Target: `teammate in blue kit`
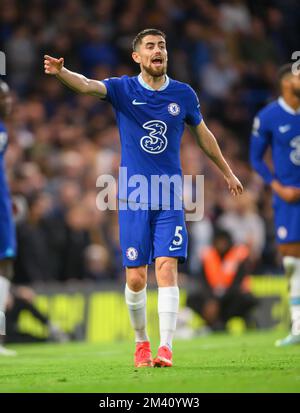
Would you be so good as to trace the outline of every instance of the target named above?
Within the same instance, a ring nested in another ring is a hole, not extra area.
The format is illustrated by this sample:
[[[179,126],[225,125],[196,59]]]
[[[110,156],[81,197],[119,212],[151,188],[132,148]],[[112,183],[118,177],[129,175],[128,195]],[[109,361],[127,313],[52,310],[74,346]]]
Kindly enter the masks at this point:
[[[136,338],[135,367],[147,366],[166,367],[172,366],[172,341],[175,330],[179,303],[179,290],[177,284],[177,261],[184,261],[187,253],[187,233],[185,225],[183,208],[176,208],[176,201],[181,201],[180,185],[176,185],[170,190],[174,200],[165,205],[164,195],[152,198],[150,182],[154,176],[181,177],[181,171],[179,154],[181,137],[186,123],[190,126],[203,150],[215,163],[223,173],[232,194],[236,195],[242,192],[242,185],[232,172],[222,155],[216,140],[203,121],[197,96],[191,87],[183,83],[171,79],[166,75],[167,65],[166,35],[157,29],[146,29],[138,34],[133,41],[132,59],[140,65],[141,73],[137,76],[106,79],[102,81],[88,79],[81,75],[71,72],[63,66],[64,60],[45,56],[45,73],[54,75],[65,84],[76,91],[100,97],[110,102],[114,108],[119,129],[121,144],[121,166],[126,169],[127,179],[120,175],[119,192],[119,214],[120,240],[123,256],[123,263],[126,268],[126,280],[125,297]],[[158,287],[158,308],[161,340],[157,356],[153,361],[146,326],[146,294],[147,266],[155,259],[155,268]],[[148,183],[149,190],[142,192],[138,202],[132,201],[132,194],[128,181],[138,175],[143,176]]]
[[[0,80],[0,335],[5,335],[5,312],[6,304],[9,292],[10,283],[13,273],[13,262],[12,260],[16,252],[16,248],[15,229],[13,219],[11,199],[5,173],[4,156],[8,142],[8,134],[4,123],[11,110],[12,101],[8,85],[4,82]],[[0,355],[13,355],[13,352],[4,348],[0,342]]]
[[[259,112],[254,121],[251,143],[251,162],[253,167],[262,177],[266,184],[271,185],[274,194],[273,203],[277,241],[279,245],[279,249],[283,257],[283,264],[289,280],[290,303],[292,326],[290,334],[285,338],[276,342],[276,346],[282,346],[300,343],[300,74],[293,74],[291,63],[281,67],[278,74],[281,95],[278,100],[271,103]],[[269,168],[264,160],[264,156],[268,147],[272,147],[273,173]]]

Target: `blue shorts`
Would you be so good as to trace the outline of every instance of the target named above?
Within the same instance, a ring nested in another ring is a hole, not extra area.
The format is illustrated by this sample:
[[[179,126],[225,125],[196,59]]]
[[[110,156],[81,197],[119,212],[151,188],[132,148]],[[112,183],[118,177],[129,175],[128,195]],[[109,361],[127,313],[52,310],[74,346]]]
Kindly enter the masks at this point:
[[[288,203],[280,198],[280,197],[274,194],[273,200],[274,216],[276,231],[276,238],[278,243],[291,243],[300,241],[300,201],[293,203]]]
[[[12,206],[10,197],[6,196],[2,196],[5,194],[1,194],[0,201],[0,260],[8,258],[13,258],[16,254],[16,244],[15,225],[13,219]]]
[[[152,209],[143,210],[139,209],[135,211],[127,207],[127,211],[119,209],[119,220],[120,242],[123,259],[123,266],[132,267],[151,264],[154,259],[161,256],[172,257],[177,257],[180,262],[184,262],[187,256],[187,232],[184,217],[184,210],[150,210]],[[126,205],[126,201],[119,201],[120,205],[122,203]]]

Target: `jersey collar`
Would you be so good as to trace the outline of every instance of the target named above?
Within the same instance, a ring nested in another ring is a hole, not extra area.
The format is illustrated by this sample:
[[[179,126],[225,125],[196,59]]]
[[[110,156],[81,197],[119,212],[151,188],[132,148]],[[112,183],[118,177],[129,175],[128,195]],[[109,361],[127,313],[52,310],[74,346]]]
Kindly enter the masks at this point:
[[[165,74],[166,79],[164,84],[158,89],[154,89],[145,82],[142,77],[142,76],[141,72],[138,76],[138,80],[141,85],[142,86],[146,89],[148,90],[155,91],[161,91],[165,90],[168,86],[170,81],[168,76],[166,75]]]
[[[300,114],[300,108],[299,108],[296,110],[295,110],[289,106],[283,98],[284,97],[279,97],[278,100],[279,105],[287,112],[294,115]]]

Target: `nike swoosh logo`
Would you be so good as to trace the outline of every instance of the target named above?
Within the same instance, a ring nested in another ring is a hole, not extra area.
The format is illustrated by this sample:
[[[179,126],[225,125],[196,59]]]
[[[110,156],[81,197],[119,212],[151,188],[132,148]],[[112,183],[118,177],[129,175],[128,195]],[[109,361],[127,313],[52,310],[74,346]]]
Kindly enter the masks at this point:
[[[289,125],[282,125],[284,126],[279,126],[279,131],[282,133],[284,133],[291,129],[291,126]]]
[[[143,105],[148,103],[146,102],[140,102],[136,101],[136,100],[135,98],[132,102],[133,105]]]
[[[169,249],[170,251],[174,251],[182,248],[180,247],[174,247],[170,246]]]

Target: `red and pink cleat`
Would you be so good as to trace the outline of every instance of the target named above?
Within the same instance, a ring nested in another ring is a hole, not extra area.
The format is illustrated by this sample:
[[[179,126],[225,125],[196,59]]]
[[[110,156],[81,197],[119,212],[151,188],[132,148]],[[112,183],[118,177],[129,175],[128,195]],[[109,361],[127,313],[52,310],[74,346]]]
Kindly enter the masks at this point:
[[[159,347],[157,356],[153,361],[154,368],[155,367],[172,367],[173,363],[172,362],[172,351],[166,346],[161,346],[163,347]]]
[[[152,367],[153,365],[151,350],[150,346],[150,342],[146,341],[147,342],[140,342],[136,343],[136,350],[134,356],[134,361],[135,367]]]

